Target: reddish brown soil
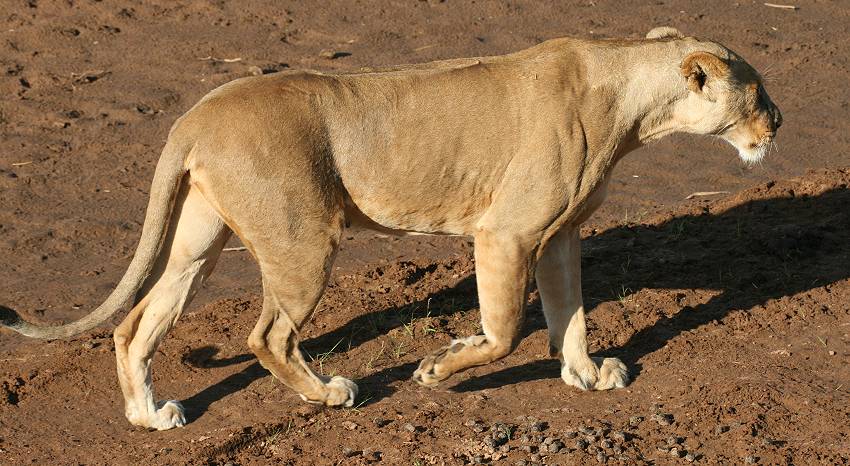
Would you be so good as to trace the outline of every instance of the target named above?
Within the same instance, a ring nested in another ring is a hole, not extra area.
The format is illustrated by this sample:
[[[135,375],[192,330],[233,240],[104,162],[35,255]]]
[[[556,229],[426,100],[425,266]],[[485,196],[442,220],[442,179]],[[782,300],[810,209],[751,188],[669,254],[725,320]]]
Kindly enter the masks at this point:
[[[799,2],[799,11],[768,8],[760,2],[421,1],[307,2],[9,0],[0,9],[0,302],[45,323],[73,319],[95,307],[120,277],[138,238],[152,169],[171,122],[214,86],[260,69],[267,73],[288,67],[338,69],[507,52],[556,36],[640,36],[654,26],[666,24],[728,44],[769,76],[768,90],[785,115],[778,151],[755,169],[742,169],[730,148],[702,139],[675,137],[634,153],[618,168],[609,199],[584,229],[583,270],[592,352],[623,358],[635,380],[626,390],[584,394],[560,382],[557,362],[545,358],[545,327],[534,292],[520,348],[504,360],[459,374],[434,391],[407,381],[419,359],[451,338],[478,331],[471,247],[466,240],[439,238],[377,239],[369,233],[352,233],[343,245],[335,275],[303,345],[319,371],[353,377],[362,389],[357,409],[315,410],[273,379],[249,354],[244,341],[260,307],[258,273],[245,253],[227,253],[202,295],[166,341],[155,359],[154,384],[159,396],[184,400],[191,423],[184,428],[161,433],[133,429],[124,418],[109,327],[69,341],[29,341],[3,329],[0,339],[0,464],[179,464],[183,463],[414,464],[535,461],[548,464],[673,463],[691,459],[704,464],[847,464],[850,460],[850,202],[847,122],[850,118],[848,9],[839,2]],[[737,192],[707,200],[681,201],[691,191]],[[565,444],[557,453],[535,452],[546,439]],[[320,57],[322,49],[340,53],[332,60]],[[201,58],[242,58],[230,63]]]

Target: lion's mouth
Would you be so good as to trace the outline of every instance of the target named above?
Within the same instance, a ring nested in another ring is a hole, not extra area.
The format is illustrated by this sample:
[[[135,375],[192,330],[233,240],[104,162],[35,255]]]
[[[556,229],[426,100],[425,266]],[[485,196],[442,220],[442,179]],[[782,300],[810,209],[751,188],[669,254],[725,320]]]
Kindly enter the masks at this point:
[[[772,136],[765,136],[757,142],[748,144],[743,147],[737,147],[740,159],[749,166],[752,166],[759,163],[769,154],[772,149],[776,148],[776,145]]]

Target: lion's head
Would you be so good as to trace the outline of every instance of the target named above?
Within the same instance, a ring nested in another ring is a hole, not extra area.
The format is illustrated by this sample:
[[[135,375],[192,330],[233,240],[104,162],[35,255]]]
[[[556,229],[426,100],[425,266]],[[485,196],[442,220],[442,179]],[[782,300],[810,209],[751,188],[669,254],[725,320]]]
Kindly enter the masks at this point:
[[[762,77],[741,57],[719,44],[686,38],[695,50],[687,54],[681,63],[680,69],[688,95],[677,103],[673,116],[688,132],[718,136],[733,145],[738,151],[740,158],[748,163],[755,163],[762,159],[773,142],[777,131],[782,123],[782,115],[765,90]],[[648,34],[648,38],[682,37],[674,28],[656,28]]]

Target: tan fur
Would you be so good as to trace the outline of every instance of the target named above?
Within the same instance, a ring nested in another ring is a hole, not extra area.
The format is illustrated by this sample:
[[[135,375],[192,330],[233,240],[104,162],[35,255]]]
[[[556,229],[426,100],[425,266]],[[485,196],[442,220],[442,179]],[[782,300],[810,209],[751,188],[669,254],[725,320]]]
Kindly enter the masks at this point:
[[[413,378],[423,385],[433,385],[464,369],[503,358],[517,346],[529,283],[537,279],[554,354],[560,355],[564,382],[585,389],[607,389],[627,385],[627,369],[618,359],[593,360],[588,352],[580,283],[579,226],[601,202],[613,166],[626,152],[676,131],[720,135],[737,146],[743,158],[751,161],[773,137],[781,119],[752,68],[727,48],[665,29],[651,34],[648,40],[589,41],[559,38],[513,54],[403,66],[367,73],[290,72],[237,80],[212,91],[175,124],[154,181],[149,212],[139,251],[115,298],[81,323],[44,328],[27,324],[9,309],[2,316],[3,324],[26,334],[51,338],[71,334],[100,323],[137,289],[137,304],[115,332],[118,372],[130,423],[163,430],[186,423],[178,402],[155,402],[150,384],[150,361],[156,349],[212,268],[231,231],[236,233],[257,260],[263,275],[264,303],[261,315],[247,342],[263,366],[309,402],[351,406],[357,393],[356,384],[342,377],[326,378],[312,372],[298,349],[300,328],[308,321],[323,292],[344,226],[352,224],[387,232],[473,236],[483,334],[454,342],[425,358]]]

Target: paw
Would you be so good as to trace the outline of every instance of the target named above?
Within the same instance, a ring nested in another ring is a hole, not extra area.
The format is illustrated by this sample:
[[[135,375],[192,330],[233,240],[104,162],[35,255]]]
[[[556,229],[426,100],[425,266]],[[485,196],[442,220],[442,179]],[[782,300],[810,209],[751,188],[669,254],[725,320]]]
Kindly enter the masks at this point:
[[[590,358],[586,357],[575,362],[569,361],[565,361],[561,370],[561,377],[567,385],[573,386],[585,391],[594,389],[599,378],[599,369]]]
[[[447,379],[457,371],[469,367],[470,364],[464,364],[464,350],[468,350],[480,347],[485,344],[487,340],[484,335],[475,335],[461,339],[452,340],[451,344],[425,357],[421,362],[411,379],[423,386],[429,387],[433,387],[442,381]],[[470,355],[466,352],[466,356]]]
[[[442,357],[443,351],[426,356],[420,363],[419,367],[417,368],[411,379],[420,385],[427,387],[433,387],[446,378],[445,376],[442,377],[438,375],[436,370],[438,358]]]
[[[594,390],[606,390],[616,388],[622,388],[629,384],[628,370],[624,363],[616,358],[592,358],[600,366],[598,379]]]
[[[352,381],[343,377],[335,376],[326,384],[328,394],[324,404],[328,406],[337,406],[352,407],[359,391],[358,386]]]
[[[152,417],[151,422],[146,427],[158,430],[167,430],[176,427],[183,427],[186,423],[184,409],[181,403],[175,400],[163,401],[157,403],[157,409]]]
[[[585,358],[575,362],[565,362],[562,368],[561,377],[566,383],[582,390],[606,390],[625,387],[629,381],[627,368],[618,358]]]

